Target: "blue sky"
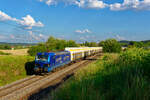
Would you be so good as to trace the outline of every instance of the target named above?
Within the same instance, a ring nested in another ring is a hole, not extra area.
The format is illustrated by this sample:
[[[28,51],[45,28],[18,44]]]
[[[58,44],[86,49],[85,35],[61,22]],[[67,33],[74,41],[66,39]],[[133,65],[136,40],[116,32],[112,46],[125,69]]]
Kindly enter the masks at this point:
[[[68,39],[66,40],[72,39],[78,42],[91,41],[95,41],[95,42],[109,38],[115,38],[119,40],[135,40],[137,41],[142,40],[146,40],[150,39],[150,0],[0,0],[0,42],[39,42],[46,41],[49,36],[53,36],[62,39]]]

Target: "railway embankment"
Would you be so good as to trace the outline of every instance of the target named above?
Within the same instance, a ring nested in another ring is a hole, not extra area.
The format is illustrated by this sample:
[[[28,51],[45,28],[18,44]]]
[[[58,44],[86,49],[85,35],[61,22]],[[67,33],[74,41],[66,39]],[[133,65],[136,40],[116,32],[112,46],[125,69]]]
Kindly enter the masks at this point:
[[[56,100],[104,100],[150,100],[150,71],[150,51],[142,49],[132,48],[133,49],[128,49],[125,51],[119,54],[105,54],[102,59],[98,60],[87,67],[81,69],[77,72],[75,74],[72,78],[68,80],[62,85],[49,95],[50,96],[45,98],[42,100],[47,100],[51,99]]]
[[[34,57],[28,56],[11,55],[10,55],[6,55],[4,56],[0,56],[0,86],[2,86],[10,83],[15,81],[26,77],[30,74],[32,74],[31,69],[32,71],[32,64],[34,68],[34,66],[32,62],[33,60],[34,62]]]

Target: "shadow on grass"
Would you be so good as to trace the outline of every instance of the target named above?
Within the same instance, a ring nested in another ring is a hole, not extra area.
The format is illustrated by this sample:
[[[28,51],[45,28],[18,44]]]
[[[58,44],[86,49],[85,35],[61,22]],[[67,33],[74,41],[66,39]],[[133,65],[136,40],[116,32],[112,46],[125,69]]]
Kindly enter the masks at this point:
[[[34,72],[34,68],[35,62],[33,61],[31,62],[27,62],[25,65],[26,75],[31,75],[36,74]]]

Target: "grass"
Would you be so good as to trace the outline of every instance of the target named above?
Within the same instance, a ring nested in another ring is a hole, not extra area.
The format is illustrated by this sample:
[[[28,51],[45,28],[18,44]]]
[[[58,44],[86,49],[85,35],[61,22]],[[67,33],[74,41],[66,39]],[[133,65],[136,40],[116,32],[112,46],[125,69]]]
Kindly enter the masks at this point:
[[[7,53],[0,51],[0,55],[12,55],[9,53]]]
[[[66,81],[64,85],[63,85],[54,92],[51,94],[54,100],[150,100],[150,51],[148,51],[141,49],[133,48],[121,53],[122,54],[105,54],[102,60],[98,60],[92,64],[89,65],[89,66],[82,69],[75,74],[75,76],[70,79],[71,80]]]
[[[0,86],[2,86],[10,83],[14,81],[18,80],[22,78],[27,77],[26,70],[26,66],[27,62],[30,62],[34,60],[34,58],[29,56],[18,56],[8,55],[6,56],[0,56]]]
[[[14,50],[0,50],[0,52],[7,53],[13,55],[18,55],[16,56],[23,55],[21,56],[25,55],[28,55],[27,51],[29,50],[27,49],[18,49]]]

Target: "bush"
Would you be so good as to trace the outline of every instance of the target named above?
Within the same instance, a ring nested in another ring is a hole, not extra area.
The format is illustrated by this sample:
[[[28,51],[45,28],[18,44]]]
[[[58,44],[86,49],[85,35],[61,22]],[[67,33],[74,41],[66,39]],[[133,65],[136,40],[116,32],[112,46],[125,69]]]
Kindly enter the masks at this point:
[[[39,52],[47,52],[47,49],[45,45],[43,44],[37,44],[39,45],[30,47],[28,51],[29,55],[34,56]]]
[[[11,48],[11,46],[6,44],[2,44],[1,46],[0,44],[0,49],[6,50],[10,50]]]
[[[113,53],[117,53],[121,52],[121,46],[119,42],[117,40],[113,39],[109,39],[105,41],[102,42],[104,43],[101,43],[101,44],[103,48],[103,52]]]

